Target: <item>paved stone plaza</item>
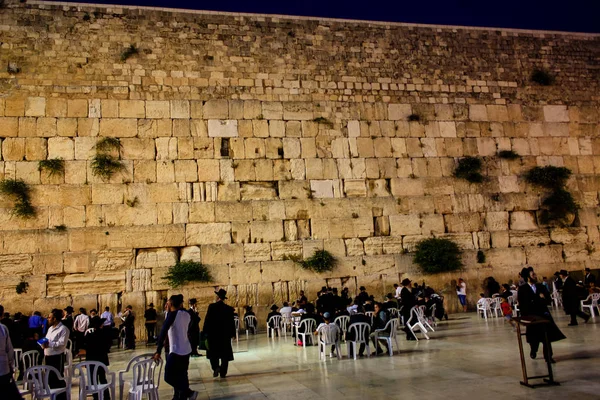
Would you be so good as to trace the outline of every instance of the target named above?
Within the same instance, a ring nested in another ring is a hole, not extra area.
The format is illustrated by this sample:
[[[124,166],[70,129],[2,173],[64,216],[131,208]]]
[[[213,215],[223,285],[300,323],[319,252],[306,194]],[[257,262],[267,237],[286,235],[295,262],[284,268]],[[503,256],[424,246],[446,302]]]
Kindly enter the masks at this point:
[[[386,355],[355,360],[347,359],[344,345],[342,361],[328,357],[325,362],[319,361],[317,347],[300,348],[293,346],[291,337],[271,340],[263,333],[246,340],[245,335],[241,335],[227,379],[213,379],[207,358],[192,359],[190,367],[191,388],[200,392],[199,399],[233,399],[256,398],[289,399],[408,399],[412,398],[427,399],[539,399],[554,398],[585,399],[600,398],[600,373],[597,356],[599,325],[598,320],[576,327],[567,327],[568,319],[556,311],[559,326],[568,338],[554,345],[556,378],[562,385],[558,387],[530,389],[519,385],[521,376],[516,335],[502,319],[492,319],[487,322],[471,313],[450,315],[450,321],[440,323],[430,341],[408,342],[400,338],[401,353],[390,358]],[[122,368],[133,352],[118,352],[111,354],[111,370]],[[543,374],[545,365],[540,353],[537,361],[528,360],[531,375]],[[171,388],[162,381],[160,399],[171,399]],[[135,354],[141,354],[147,350],[141,344]]]

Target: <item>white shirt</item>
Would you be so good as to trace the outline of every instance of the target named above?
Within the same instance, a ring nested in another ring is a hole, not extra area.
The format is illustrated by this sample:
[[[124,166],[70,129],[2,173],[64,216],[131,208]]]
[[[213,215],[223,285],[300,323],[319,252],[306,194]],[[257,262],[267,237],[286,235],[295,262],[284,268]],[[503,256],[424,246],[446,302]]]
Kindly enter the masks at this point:
[[[74,322],[73,329],[80,332],[84,332],[88,329],[89,325],[89,316],[84,314],[80,314],[75,318]]]
[[[105,311],[101,314],[101,318],[105,319],[105,321],[103,324],[103,326],[111,326],[114,321],[113,314],[109,311]]]
[[[59,323],[55,326],[49,327],[46,336],[48,340],[48,347],[44,350],[44,354],[47,356],[59,355],[65,352],[66,347],[69,336],[69,329],[62,324],[63,323]]]
[[[187,334],[191,319],[190,314],[185,310],[178,310],[174,322],[170,327],[168,333],[170,352],[180,355],[186,355],[191,354],[192,350]]]
[[[283,307],[280,309],[280,313],[283,315],[284,314],[291,314],[292,310],[293,309],[289,306],[287,307]]]
[[[402,286],[398,286],[396,289],[395,294],[395,298],[399,299],[400,297],[401,299],[401,294]]]
[[[487,304],[487,299],[485,298],[480,298],[477,303],[478,304],[484,306]]]
[[[457,295],[466,295],[466,284],[467,283],[463,282],[458,286],[460,286],[460,290],[457,290]]]

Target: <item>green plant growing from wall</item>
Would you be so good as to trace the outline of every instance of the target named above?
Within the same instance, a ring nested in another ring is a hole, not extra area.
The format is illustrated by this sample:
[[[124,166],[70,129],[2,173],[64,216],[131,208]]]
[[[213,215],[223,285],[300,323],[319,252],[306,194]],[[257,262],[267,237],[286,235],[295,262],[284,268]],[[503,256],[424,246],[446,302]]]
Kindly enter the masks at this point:
[[[91,166],[92,172],[95,176],[99,176],[101,179],[106,180],[110,179],[115,173],[125,168],[120,160],[113,157],[109,155],[103,154],[97,154],[92,161]]]
[[[324,125],[332,129],[334,125],[331,121],[324,117],[317,117],[313,119],[313,122]]]
[[[42,160],[39,162],[38,169],[40,172],[45,170],[50,177],[60,174],[63,174],[65,170],[65,161],[59,158],[55,159]]]
[[[190,282],[212,282],[212,278],[206,266],[198,262],[189,260],[187,261],[179,261],[168,269],[167,273],[164,278],[172,288],[176,288]]]
[[[67,229],[66,225],[62,224],[60,225],[58,225],[54,226],[54,229],[58,232],[66,232],[67,230]]]
[[[482,163],[481,159],[476,157],[464,157],[459,160],[457,166],[454,171],[454,176],[461,179],[464,179],[472,183],[479,183],[483,182],[484,178],[481,173]]]
[[[420,114],[416,113],[411,113],[407,118],[408,121],[411,122],[418,122],[422,120],[422,118]]]
[[[299,260],[298,262],[302,268],[313,271],[317,273],[322,273],[328,271],[332,271],[337,264],[337,260],[331,253],[326,250],[316,250],[312,256],[304,260]]]
[[[476,258],[477,256],[477,263],[481,264],[485,263],[486,259],[485,253],[481,250],[478,250],[477,253]]]
[[[520,158],[520,155],[517,153],[511,150],[503,150],[498,152],[498,157],[502,159],[505,159],[512,160]]]
[[[96,148],[97,152],[105,153],[115,151],[120,151],[122,145],[119,138],[109,137],[102,137],[96,144]]]
[[[554,81],[554,77],[545,69],[534,69],[531,74],[530,79],[531,81],[536,83],[542,86],[548,86],[552,85]]]
[[[16,293],[20,295],[21,294],[27,293],[29,287],[29,283],[24,280],[21,280],[16,286]]]
[[[541,224],[548,225],[569,226],[572,221],[571,217],[576,214],[579,207],[570,193],[565,188],[566,183],[571,175],[571,171],[565,167],[546,166],[544,167],[534,167],[525,174],[525,180],[532,185],[540,186],[550,191],[543,200],[539,216]]]
[[[417,244],[415,254],[412,260],[426,273],[435,273],[455,271],[461,269],[463,265],[460,257],[462,253],[457,244],[450,240],[442,238],[431,238],[423,240]]]
[[[12,214],[18,217],[26,219],[35,217],[36,211],[31,202],[31,189],[29,185],[22,180],[18,179],[6,179],[0,182],[0,194],[13,198],[14,204],[12,211]]]
[[[134,45],[136,44],[132,44],[124,50],[121,54],[120,60],[123,62],[135,55],[139,54],[139,49]]]

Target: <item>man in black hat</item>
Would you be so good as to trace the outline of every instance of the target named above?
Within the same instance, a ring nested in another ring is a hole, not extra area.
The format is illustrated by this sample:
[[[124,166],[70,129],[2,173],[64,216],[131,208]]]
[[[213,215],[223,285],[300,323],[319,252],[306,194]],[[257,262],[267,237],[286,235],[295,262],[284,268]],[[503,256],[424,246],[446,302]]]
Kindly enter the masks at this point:
[[[411,282],[407,277],[401,281],[402,289],[400,293],[401,303],[402,308],[401,313],[405,326],[404,330],[406,334],[406,340],[416,340],[414,335],[407,325],[408,325],[410,321],[411,313],[412,308],[416,305],[416,300],[412,293],[410,288]]]
[[[578,325],[576,317],[583,318],[586,324],[589,321],[590,315],[581,311],[580,308],[580,299],[578,294],[579,290],[575,281],[571,278],[566,270],[561,270],[559,273],[563,283],[562,295],[563,307],[566,314],[570,315],[570,321],[569,326],[574,326]]]
[[[235,337],[234,309],[225,303],[227,293],[224,289],[220,289],[215,293],[217,296],[215,303],[209,305],[205,319],[203,331],[207,336],[208,347],[207,354],[213,370],[213,377],[226,378],[229,361],[233,360],[233,352],[231,343],[231,339]]]
[[[202,356],[198,353],[199,342],[200,338],[200,329],[199,324],[201,320],[197,307],[197,299],[192,297],[189,301],[189,307],[188,312],[190,313],[191,319],[189,330],[189,340],[192,348],[191,357],[198,357]]]
[[[148,307],[144,313],[145,325],[147,333],[147,343],[154,343],[156,338],[156,334],[157,312],[153,303],[150,303]]]
[[[527,325],[526,335],[527,341],[530,345],[530,357],[535,360],[540,342],[544,343],[544,359],[550,362],[554,363],[551,342],[558,341],[566,338],[556,325],[549,311],[548,306],[551,300],[550,294],[546,290],[544,286],[537,281],[537,276],[534,271],[524,268],[521,270],[521,276],[525,281],[524,285],[519,286],[518,291],[519,308],[523,319],[538,320],[543,320],[548,322],[544,324]],[[548,342],[544,341],[547,336]]]
[[[365,302],[369,300],[369,295],[364,286],[360,286],[359,291],[360,291],[358,295],[356,297],[354,301],[355,304],[359,306],[364,305]]]
[[[596,283],[596,278],[591,272],[590,268],[585,267],[584,285],[585,287],[589,287],[591,283]]]
[[[123,329],[125,329],[125,346],[127,350],[135,350],[135,315],[130,304],[126,308],[126,309],[121,318],[123,321]]]
[[[97,316],[90,318],[88,329],[84,333],[83,346],[86,350],[86,361],[97,361],[101,362],[107,366],[109,366],[109,348],[103,326],[105,319],[104,319]],[[106,371],[100,367],[97,372],[98,382],[102,384],[107,383]],[[105,389],[103,398],[107,400],[111,400],[109,389]],[[98,394],[93,394],[94,400],[98,400]],[[95,373],[92,368],[91,375]]]
[[[61,321],[62,325],[66,327],[69,331],[71,333],[73,332],[73,328],[74,320],[73,316],[74,308],[70,306],[67,306],[64,310],[63,317]]]
[[[272,311],[268,314],[267,319],[267,323],[271,329],[271,330],[276,329],[279,327],[275,326],[273,321],[270,321],[271,317],[276,316],[281,316],[281,314],[282,313],[278,312],[279,307],[277,305],[273,304],[270,309]]]

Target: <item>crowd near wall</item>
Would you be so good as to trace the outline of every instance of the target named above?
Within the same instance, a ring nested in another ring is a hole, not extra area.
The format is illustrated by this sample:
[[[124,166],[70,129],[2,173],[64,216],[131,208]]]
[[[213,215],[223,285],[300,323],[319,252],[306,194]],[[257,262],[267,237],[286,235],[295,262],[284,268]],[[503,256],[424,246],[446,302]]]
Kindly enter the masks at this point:
[[[451,311],[456,303],[454,284],[459,275],[466,279],[473,302],[487,275],[506,283],[527,263],[546,276],[560,269],[595,268],[600,255],[598,196],[600,185],[600,35],[324,20],[277,16],[263,16],[7,1],[0,7],[0,177],[23,180],[30,185],[35,218],[23,219],[11,214],[14,201],[5,195],[0,202],[0,298],[7,310],[26,312],[70,305],[92,308],[132,304],[139,315],[149,302],[157,304],[172,291],[196,298],[204,312],[216,285],[227,289],[232,306],[254,305],[260,317],[271,304],[294,299],[302,288],[312,297],[322,285],[349,286],[351,294],[361,285],[380,298],[405,276],[443,291]],[[574,173],[566,185],[580,207],[570,227],[553,227],[540,224],[539,211],[543,191],[524,182],[522,175],[533,166],[565,166]],[[426,237],[447,237],[463,248],[463,272],[424,276],[411,259],[415,244]],[[212,284],[192,284],[173,291],[162,278],[170,266],[180,259],[202,261],[214,277]],[[122,145],[117,153],[126,168],[105,181],[92,173],[91,164],[99,139],[117,137]],[[316,249],[326,249],[339,260],[337,268],[323,275],[304,270],[288,258],[311,256]],[[483,159],[485,181],[477,185],[452,176],[458,160],[466,155]],[[39,169],[39,160],[64,159],[65,171],[54,175]],[[529,79],[535,69],[547,70],[555,81],[547,87]],[[512,150],[520,156],[512,161],[497,157],[500,150]],[[14,288],[23,280],[30,284],[26,293],[17,294]],[[486,261],[477,264],[477,250],[484,252]],[[142,320],[137,337],[144,337]]]

